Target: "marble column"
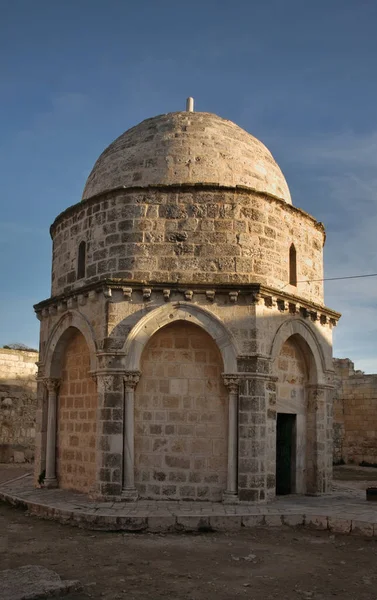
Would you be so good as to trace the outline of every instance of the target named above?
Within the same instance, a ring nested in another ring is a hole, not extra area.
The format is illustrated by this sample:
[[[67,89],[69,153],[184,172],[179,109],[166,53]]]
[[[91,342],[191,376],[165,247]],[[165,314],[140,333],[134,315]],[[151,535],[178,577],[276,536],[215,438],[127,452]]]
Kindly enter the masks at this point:
[[[134,394],[135,388],[140,378],[140,371],[128,371],[124,377],[125,390],[124,401],[124,421],[123,456],[123,484],[122,497],[126,500],[132,501],[137,499],[138,495],[135,487],[134,474],[135,465],[134,464]]]
[[[237,470],[238,456],[238,394],[239,380],[236,375],[228,374],[223,374],[224,383],[229,392],[228,407],[228,452],[227,475],[227,488],[223,495],[223,502],[234,502],[238,500]]]
[[[51,488],[56,487],[58,484],[56,476],[56,443],[57,421],[57,394],[60,383],[60,379],[50,378],[44,379],[44,383],[48,391],[48,408],[47,425],[46,448],[46,469],[44,483],[45,487]]]

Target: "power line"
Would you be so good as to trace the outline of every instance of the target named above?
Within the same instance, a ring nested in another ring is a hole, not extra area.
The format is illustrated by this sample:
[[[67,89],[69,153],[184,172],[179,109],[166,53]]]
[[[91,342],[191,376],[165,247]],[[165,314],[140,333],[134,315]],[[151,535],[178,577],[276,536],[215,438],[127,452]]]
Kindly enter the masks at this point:
[[[342,280],[360,278],[375,277],[377,276],[377,272],[373,274],[368,274],[352,276],[341,277],[325,278],[321,279],[309,280],[298,281],[297,283],[303,283],[308,282],[306,283],[313,282],[329,281],[338,280]]]
[[[336,277],[319,279],[309,280],[304,280],[298,281],[295,283],[304,283],[321,282],[326,281],[343,280],[359,278],[362,278],[377,277],[377,273],[373,273],[375,274],[369,274],[350,276],[340,277]],[[284,289],[289,284],[287,283],[280,289]]]

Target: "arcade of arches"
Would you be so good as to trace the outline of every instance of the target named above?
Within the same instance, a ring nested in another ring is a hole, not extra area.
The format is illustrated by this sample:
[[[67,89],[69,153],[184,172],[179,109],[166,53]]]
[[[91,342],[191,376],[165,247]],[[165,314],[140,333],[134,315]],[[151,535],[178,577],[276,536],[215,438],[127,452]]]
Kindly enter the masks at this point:
[[[324,453],[322,461],[315,448],[326,448],[330,415],[325,390],[317,385],[317,374],[311,350],[301,335],[292,335],[282,343],[273,364],[273,374],[261,380],[257,373],[225,373],[222,355],[213,338],[202,328],[186,320],[177,320],[158,329],[145,343],[140,360],[140,371],[124,371],[124,375],[98,374],[93,378],[90,353],[84,335],[71,326],[57,344],[61,377],[47,380],[49,406],[46,445],[46,484],[98,495],[98,477],[105,478],[109,486],[120,479],[125,500],[138,498],[219,501],[227,497],[252,500],[256,497],[242,493],[241,485],[249,489],[266,478],[268,499],[272,494],[303,493],[326,489],[328,466]],[[265,453],[267,470],[260,461],[261,451]],[[105,418],[109,418],[113,424],[110,429]],[[120,452],[113,452],[116,444]]]

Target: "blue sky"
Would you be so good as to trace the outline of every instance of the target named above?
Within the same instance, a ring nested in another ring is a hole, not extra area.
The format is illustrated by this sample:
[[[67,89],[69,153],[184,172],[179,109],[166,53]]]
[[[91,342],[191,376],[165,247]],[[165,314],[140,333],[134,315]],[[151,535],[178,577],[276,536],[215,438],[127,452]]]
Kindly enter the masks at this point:
[[[263,141],[271,150],[286,176],[294,203],[325,223],[327,234],[325,257],[327,278],[377,272],[377,35],[377,3],[373,0],[283,0],[191,0],[187,3],[177,0],[66,0],[62,2],[47,0],[0,0],[0,181],[1,185],[0,260],[0,343],[21,342],[37,347],[39,326],[31,305],[50,296],[51,243],[48,228],[59,212],[80,200],[85,181],[98,155],[116,136],[145,118],[162,113],[184,109],[187,95],[195,96],[196,110],[214,112],[235,122]],[[377,278],[327,282],[326,304],[344,314],[335,332],[334,355],[354,359],[357,368],[377,373]]]

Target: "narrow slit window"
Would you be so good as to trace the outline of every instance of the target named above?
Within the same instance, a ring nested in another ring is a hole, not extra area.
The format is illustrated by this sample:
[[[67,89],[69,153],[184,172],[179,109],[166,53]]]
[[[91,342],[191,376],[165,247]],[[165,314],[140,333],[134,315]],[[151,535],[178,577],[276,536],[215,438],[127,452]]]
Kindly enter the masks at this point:
[[[297,286],[297,267],[296,250],[294,244],[291,244],[289,251],[289,281],[290,285]]]
[[[86,245],[85,241],[83,241],[79,244],[78,253],[77,275],[78,280],[85,277],[86,263]]]

